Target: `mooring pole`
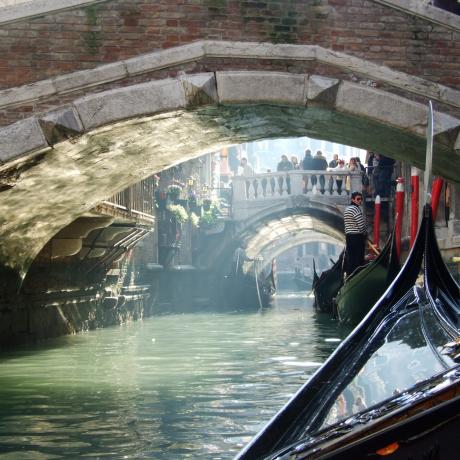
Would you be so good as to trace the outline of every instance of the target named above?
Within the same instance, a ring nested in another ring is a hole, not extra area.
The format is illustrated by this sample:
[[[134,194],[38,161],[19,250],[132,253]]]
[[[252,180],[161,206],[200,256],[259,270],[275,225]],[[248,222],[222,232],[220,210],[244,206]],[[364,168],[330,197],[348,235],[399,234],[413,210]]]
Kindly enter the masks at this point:
[[[396,247],[398,256],[400,256],[401,250],[401,245],[402,225],[404,206],[404,180],[401,176],[395,181],[397,182],[396,191],[396,211],[395,209],[396,216],[395,231],[396,243]]]
[[[410,247],[412,247],[415,240],[418,228],[419,202],[419,177],[417,168],[413,167],[411,169],[411,214],[410,237]]]
[[[380,226],[381,206],[381,202],[380,195],[375,196],[374,208],[374,212],[373,233],[373,242],[375,247],[379,249],[380,233]]]
[[[440,198],[440,196],[444,182],[442,178],[438,177],[437,177],[433,180],[432,187],[432,198],[431,205],[432,209],[433,221],[435,221]]]

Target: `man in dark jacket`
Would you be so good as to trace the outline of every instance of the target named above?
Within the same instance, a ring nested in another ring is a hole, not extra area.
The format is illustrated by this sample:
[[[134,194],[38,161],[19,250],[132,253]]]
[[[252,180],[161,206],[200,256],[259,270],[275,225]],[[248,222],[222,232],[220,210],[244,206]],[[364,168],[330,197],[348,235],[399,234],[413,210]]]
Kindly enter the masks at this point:
[[[322,153],[319,149],[312,161],[312,169],[315,170],[319,171],[323,171],[327,170],[328,164],[326,159],[322,154]],[[319,176],[320,192],[324,194],[325,188],[325,177],[322,175]],[[315,178],[314,181],[316,184],[316,177],[312,175],[312,184],[313,182],[313,177]]]
[[[391,180],[393,172],[395,161],[391,158],[387,157],[383,155],[380,155],[378,166],[374,168],[373,172],[375,181],[375,195],[380,195],[380,197],[390,197],[391,191]]]
[[[305,170],[312,170],[313,160],[313,159],[310,148],[305,150],[305,155],[302,161],[302,169]]]

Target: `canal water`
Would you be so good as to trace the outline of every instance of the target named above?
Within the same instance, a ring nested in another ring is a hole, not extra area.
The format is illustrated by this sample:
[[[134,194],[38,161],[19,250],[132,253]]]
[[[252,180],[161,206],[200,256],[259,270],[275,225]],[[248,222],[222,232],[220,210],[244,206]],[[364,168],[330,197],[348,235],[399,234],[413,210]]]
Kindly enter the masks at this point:
[[[313,311],[311,296],[291,294],[277,297],[272,307],[257,313],[205,313],[165,315],[121,326],[64,337],[0,355],[0,459],[58,459],[62,458],[115,459],[231,459],[289,399],[337,346],[340,341],[336,322],[327,315],[322,316]]]

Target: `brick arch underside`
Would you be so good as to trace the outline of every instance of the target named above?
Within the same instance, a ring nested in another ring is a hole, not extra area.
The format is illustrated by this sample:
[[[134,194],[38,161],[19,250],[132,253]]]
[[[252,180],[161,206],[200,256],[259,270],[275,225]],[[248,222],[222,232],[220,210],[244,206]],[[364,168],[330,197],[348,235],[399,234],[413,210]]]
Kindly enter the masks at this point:
[[[0,200],[0,223],[2,228],[0,258],[3,266],[23,275],[36,255],[55,233],[106,198],[143,178],[178,163],[225,145],[267,138],[307,136],[375,150],[423,167],[425,147],[424,133],[426,121],[426,106],[380,90],[327,78],[274,72],[219,72],[151,82],[91,95],[40,117],[34,117],[6,128],[3,138],[13,151],[17,139],[27,139],[21,144],[22,153],[2,168]],[[457,182],[460,163],[456,149],[459,122],[453,116],[438,113],[436,128],[435,167],[438,173]],[[70,134],[73,139],[64,141],[59,136]],[[56,142],[52,147],[44,148],[51,138]]]

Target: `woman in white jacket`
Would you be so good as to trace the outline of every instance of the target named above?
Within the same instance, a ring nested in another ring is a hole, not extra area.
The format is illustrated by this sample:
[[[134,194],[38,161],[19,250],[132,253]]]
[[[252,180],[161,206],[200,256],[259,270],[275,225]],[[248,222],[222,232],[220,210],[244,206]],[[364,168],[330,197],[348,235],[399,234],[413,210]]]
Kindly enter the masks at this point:
[[[347,169],[344,160],[338,160],[338,163],[336,167],[332,168],[328,168],[329,171],[346,171]],[[337,177],[336,175],[337,192],[340,196],[342,192],[343,180],[343,175],[338,175]],[[333,185],[331,181],[330,186],[330,191],[332,194],[332,189]]]

